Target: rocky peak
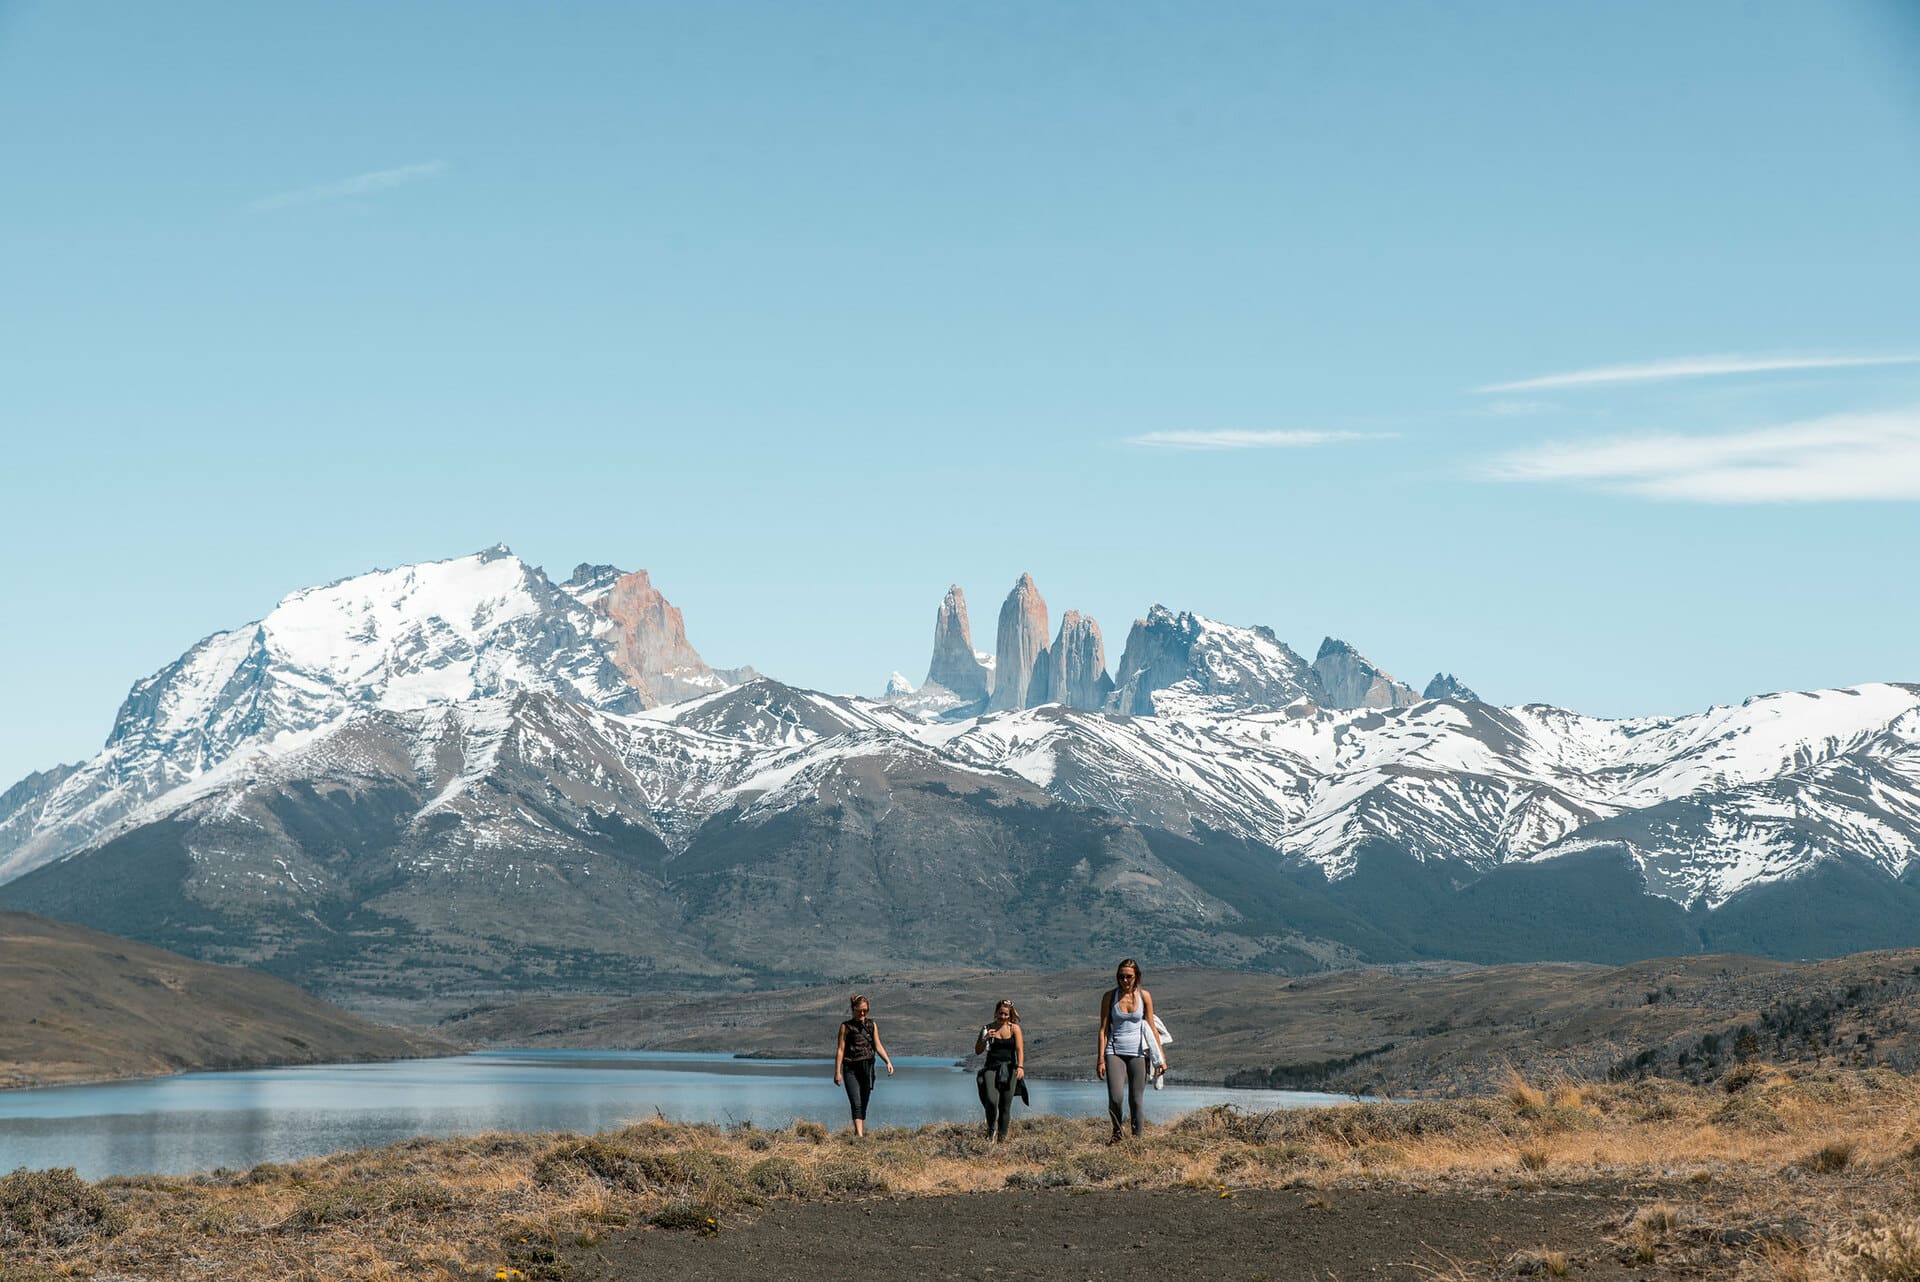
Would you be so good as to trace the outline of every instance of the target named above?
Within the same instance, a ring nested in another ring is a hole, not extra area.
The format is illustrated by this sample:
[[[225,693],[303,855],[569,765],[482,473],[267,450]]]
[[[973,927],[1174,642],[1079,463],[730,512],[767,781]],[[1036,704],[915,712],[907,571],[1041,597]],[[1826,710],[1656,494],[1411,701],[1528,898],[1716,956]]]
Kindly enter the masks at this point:
[[[1106,671],[1102,636],[1097,621],[1074,610],[1069,610],[1063,615],[1058,636],[1039,661],[1035,678],[1028,692],[1027,707],[1052,702],[1078,709],[1095,710],[1105,706],[1114,689],[1113,681]]]
[[[1395,679],[1342,640],[1327,636],[1322,642],[1313,664],[1313,672],[1317,685],[1316,700],[1324,707],[1342,709],[1374,708],[1380,709],[1410,706],[1420,699],[1410,686]]]
[[[1424,690],[1422,698],[1460,701],[1481,702],[1480,698],[1474,691],[1457,680],[1453,674],[1437,672]]]
[[[1114,678],[1115,688],[1107,703],[1108,710],[1133,715],[1214,714],[1278,710],[1313,691],[1313,672],[1307,663],[1268,628],[1231,626],[1187,612],[1176,613],[1156,604],[1145,618],[1134,622]]]
[[[896,670],[890,673],[881,696],[882,700],[903,699],[914,694],[916,688],[904,674]]]
[[[952,693],[960,703],[969,703],[984,700],[992,689],[991,670],[982,665],[973,647],[965,597],[959,585],[952,585],[948,590],[937,612],[932,655],[925,684],[939,686]]]
[[[1030,574],[1023,573],[1001,607],[998,623],[995,680],[987,705],[988,712],[1029,707],[1028,692],[1033,682],[1036,667],[1047,647],[1048,619],[1047,607]]]
[[[591,609],[605,621],[596,634],[612,661],[650,706],[714,692],[734,683],[726,675],[714,672],[687,640],[682,613],[653,586],[645,569],[620,575],[588,600]],[[586,567],[591,573],[608,567]]]
[[[608,564],[591,564],[583,562],[577,565],[568,579],[557,586],[564,592],[585,604],[590,604],[613,586],[626,572],[616,566]]]

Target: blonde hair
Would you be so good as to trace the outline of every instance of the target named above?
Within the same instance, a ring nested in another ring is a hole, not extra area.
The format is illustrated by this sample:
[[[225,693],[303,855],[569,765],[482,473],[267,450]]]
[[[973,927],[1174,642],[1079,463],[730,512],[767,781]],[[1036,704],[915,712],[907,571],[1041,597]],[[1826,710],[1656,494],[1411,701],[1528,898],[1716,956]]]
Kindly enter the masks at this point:
[[[1015,1025],[1020,1024],[1021,1020],[1017,1009],[1011,1001],[1006,999],[1002,999],[994,1005],[994,1014],[997,1019],[999,1007],[1005,1006],[1008,1010],[1010,1022]]]
[[[850,1012],[856,1010],[861,1003],[869,1001],[864,994],[856,992],[851,995],[849,999]]]

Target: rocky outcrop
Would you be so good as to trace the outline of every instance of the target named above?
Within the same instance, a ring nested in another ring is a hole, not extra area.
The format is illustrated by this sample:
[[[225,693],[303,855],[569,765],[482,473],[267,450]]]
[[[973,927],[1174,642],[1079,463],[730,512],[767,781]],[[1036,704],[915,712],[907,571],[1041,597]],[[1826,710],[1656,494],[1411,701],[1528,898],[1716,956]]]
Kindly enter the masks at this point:
[[[1043,703],[1061,703],[1071,708],[1093,710],[1104,708],[1114,689],[1113,681],[1106,671],[1102,636],[1097,621],[1070,609],[1062,618],[1058,635],[1037,666],[1037,673],[1028,693],[1027,707],[1037,706]]]
[[[652,585],[645,569],[619,575],[612,567],[581,565],[564,588],[606,621],[596,634],[614,664],[650,707],[715,692],[753,676],[751,669],[717,671],[707,664],[687,640],[682,614]]]
[[[1001,607],[998,621],[995,681],[986,706],[989,712],[1020,709],[1030,706],[1028,694],[1034,679],[1036,667],[1046,650],[1049,621],[1047,607],[1030,574],[1023,573]]]
[[[958,702],[968,703],[985,699],[991,690],[991,672],[979,661],[973,646],[964,594],[958,585],[952,585],[948,590],[937,612],[932,655],[925,684],[938,685],[955,696]]]
[[[1114,688],[1105,705],[1109,711],[1131,715],[1168,715],[1179,712],[1218,713],[1277,710],[1314,691],[1313,672],[1307,663],[1268,628],[1234,626],[1155,604],[1145,619],[1135,620],[1114,675]]]
[[[1411,706],[1421,699],[1410,686],[1395,679],[1343,641],[1328,636],[1322,642],[1313,665],[1313,674],[1318,687],[1314,699],[1324,707],[1342,709],[1374,708],[1381,709]]]
[[[1480,698],[1473,690],[1457,680],[1453,674],[1437,672],[1423,692],[1423,699],[1442,699],[1446,700],[1480,702]]]

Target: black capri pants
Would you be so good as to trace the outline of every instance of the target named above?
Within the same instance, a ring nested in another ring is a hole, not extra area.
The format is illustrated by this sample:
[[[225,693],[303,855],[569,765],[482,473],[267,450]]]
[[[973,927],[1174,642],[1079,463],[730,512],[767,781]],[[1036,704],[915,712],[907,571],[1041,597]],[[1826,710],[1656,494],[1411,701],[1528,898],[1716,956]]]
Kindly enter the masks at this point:
[[[852,1119],[857,1121],[866,1119],[868,1103],[875,1083],[875,1059],[869,1058],[861,1060],[844,1060],[842,1067],[843,1084],[849,1101]]]

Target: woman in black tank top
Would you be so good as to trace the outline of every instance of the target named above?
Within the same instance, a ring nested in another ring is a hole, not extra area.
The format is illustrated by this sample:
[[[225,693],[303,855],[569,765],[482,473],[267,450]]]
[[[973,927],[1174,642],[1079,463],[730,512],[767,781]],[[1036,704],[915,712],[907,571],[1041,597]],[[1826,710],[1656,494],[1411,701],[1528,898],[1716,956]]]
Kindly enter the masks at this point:
[[[975,1053],[985,1052],[985,1063],[976,1075],[979,1097],[985,1113],[987,1139],[1006,1141],[1013,1097],[1017,1093],[1024,1095],[1024,1036],[1017,1011],[1010,1001],[1002,1000],[996,1004],[992,1023],[983,1027],[975,1045]]]
[[[869,1018],[869,1003],[862,994],[854,994],[850,999],[851,1017],[840,1025],[835,1058],[834,1082],[843,1085],[847,1095],[855,1134],[864,1135],[867,1106],[875,1080],[874,1064],[876,1055],[885,1063],[888,1076],[893,1074],[894,1066],[881,1041],[876,1023]]]

